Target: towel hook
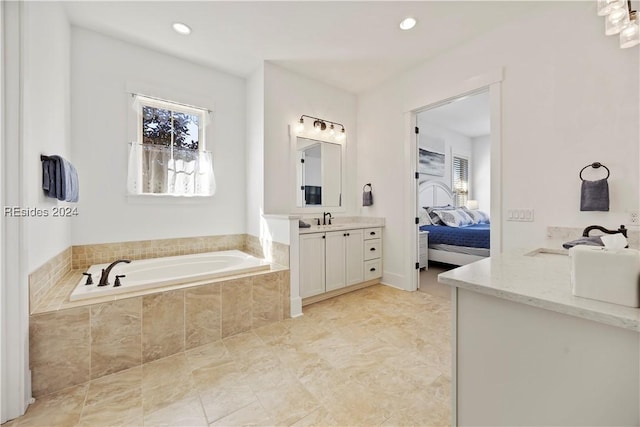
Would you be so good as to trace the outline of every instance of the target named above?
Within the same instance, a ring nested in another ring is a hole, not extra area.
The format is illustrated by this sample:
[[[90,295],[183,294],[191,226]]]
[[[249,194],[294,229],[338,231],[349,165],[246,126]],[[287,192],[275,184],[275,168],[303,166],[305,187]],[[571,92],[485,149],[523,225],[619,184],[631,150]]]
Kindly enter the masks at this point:
[[[597,169],[601,167],[603,167],[607,172],[607,176],[603,179],[608,179],[610,175],[610,171],[605,165],[600,163],[601,162],[595,162],[588,165],[587,165],[580,170],[579,176],[582,181],[585,181],[582,177],[582,172],[586,169],[590,167]]]

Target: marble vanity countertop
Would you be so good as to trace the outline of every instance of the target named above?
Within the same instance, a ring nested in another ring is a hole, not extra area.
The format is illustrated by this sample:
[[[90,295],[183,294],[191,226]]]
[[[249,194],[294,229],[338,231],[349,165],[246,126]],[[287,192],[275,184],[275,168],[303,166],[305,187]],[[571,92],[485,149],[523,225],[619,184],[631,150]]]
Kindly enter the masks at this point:
[[[373,228],[384,227],[384,221],[370,221],[342,222],[336,217],[331,225],[313,225],[309,228],[299,228],[299,234],[321,233],[322,232],[338,231],[352,229],[358,229]],[[310,220],[304,222],[310,223]]]
[[[623,306],[574,296],[571,288],[568,252],[556,244],[545,246],[554,249],[516,250],[492,257],[442,273],[437,277],[440,283],[556,312],[594,321],[613,326],[640,332],[640,309]]]

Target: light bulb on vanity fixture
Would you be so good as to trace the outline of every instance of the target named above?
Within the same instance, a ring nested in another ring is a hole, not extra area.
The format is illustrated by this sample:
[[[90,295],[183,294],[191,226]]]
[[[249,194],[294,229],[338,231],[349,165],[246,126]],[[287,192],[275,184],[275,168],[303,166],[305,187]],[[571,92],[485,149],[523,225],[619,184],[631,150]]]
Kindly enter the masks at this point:
[[[597,5],[597,12],[599,16],[606,16],[610,14],[613,10],[625,7],[626,5],[625,0],[598,0]]]
[[[629,22],[629,12],[626,7],[613,10],[606,18],[605,23],[605,35],[612,35],[620,33],[621,30],[626,27]]]
[[[345,129],[343,125],[341,131],[336,137],[336,140],[341,141],[343,141],[346,137]]]
[[[619,42],[620,48],[629,48],[640,44],[640,35],[637,11],[632,10],[631,0],[598,0],[598,15],[605,17],[605,35],[612,35],[619,34]]]
[[[638,18],[637,11],[630,11],[630,21],[628,25],[620,31],[620,48],[629,48],[640,44],[640,30]]]
[[[295,128],[297,133],[302,133],[304,130],[304,121],[302,117],[299,119],[299,123],[295,126],[297,127]]]

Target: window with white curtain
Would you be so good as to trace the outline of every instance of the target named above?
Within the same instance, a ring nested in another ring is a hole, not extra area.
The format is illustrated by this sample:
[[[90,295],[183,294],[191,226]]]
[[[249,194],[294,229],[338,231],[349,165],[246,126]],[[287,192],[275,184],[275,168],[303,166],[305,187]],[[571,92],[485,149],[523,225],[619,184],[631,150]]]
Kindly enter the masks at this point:
[[[128,194],[141,195],[202,196],[212,196],[215,192],[215,180],[211,155],[206,149],[205,130],[208,110],[139,95],[135,95],[134,107],[137,115],[138,141],[130,143],[128,182]]]
[[[469,182],[469,159],[464,157],[453,155],[452,175],[453,177],[452,188],[455,195],[455,206],[459,207],[461,206],[465,206],[468,198]]]

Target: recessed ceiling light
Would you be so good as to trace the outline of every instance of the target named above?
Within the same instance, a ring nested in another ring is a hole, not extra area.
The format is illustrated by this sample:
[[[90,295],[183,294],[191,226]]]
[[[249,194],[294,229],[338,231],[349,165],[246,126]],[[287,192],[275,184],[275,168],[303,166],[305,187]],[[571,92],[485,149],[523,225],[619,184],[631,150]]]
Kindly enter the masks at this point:
[[[173,29],[178,33],[184,35],[189,35],[191,32],[191,28],[187,25],[183,23],[177,22],[173,24]]]
[[[409,17],[401,21],[399,25],[402,30],[409,30],[413,28],[416,24],[417,23],[416,19]]]

